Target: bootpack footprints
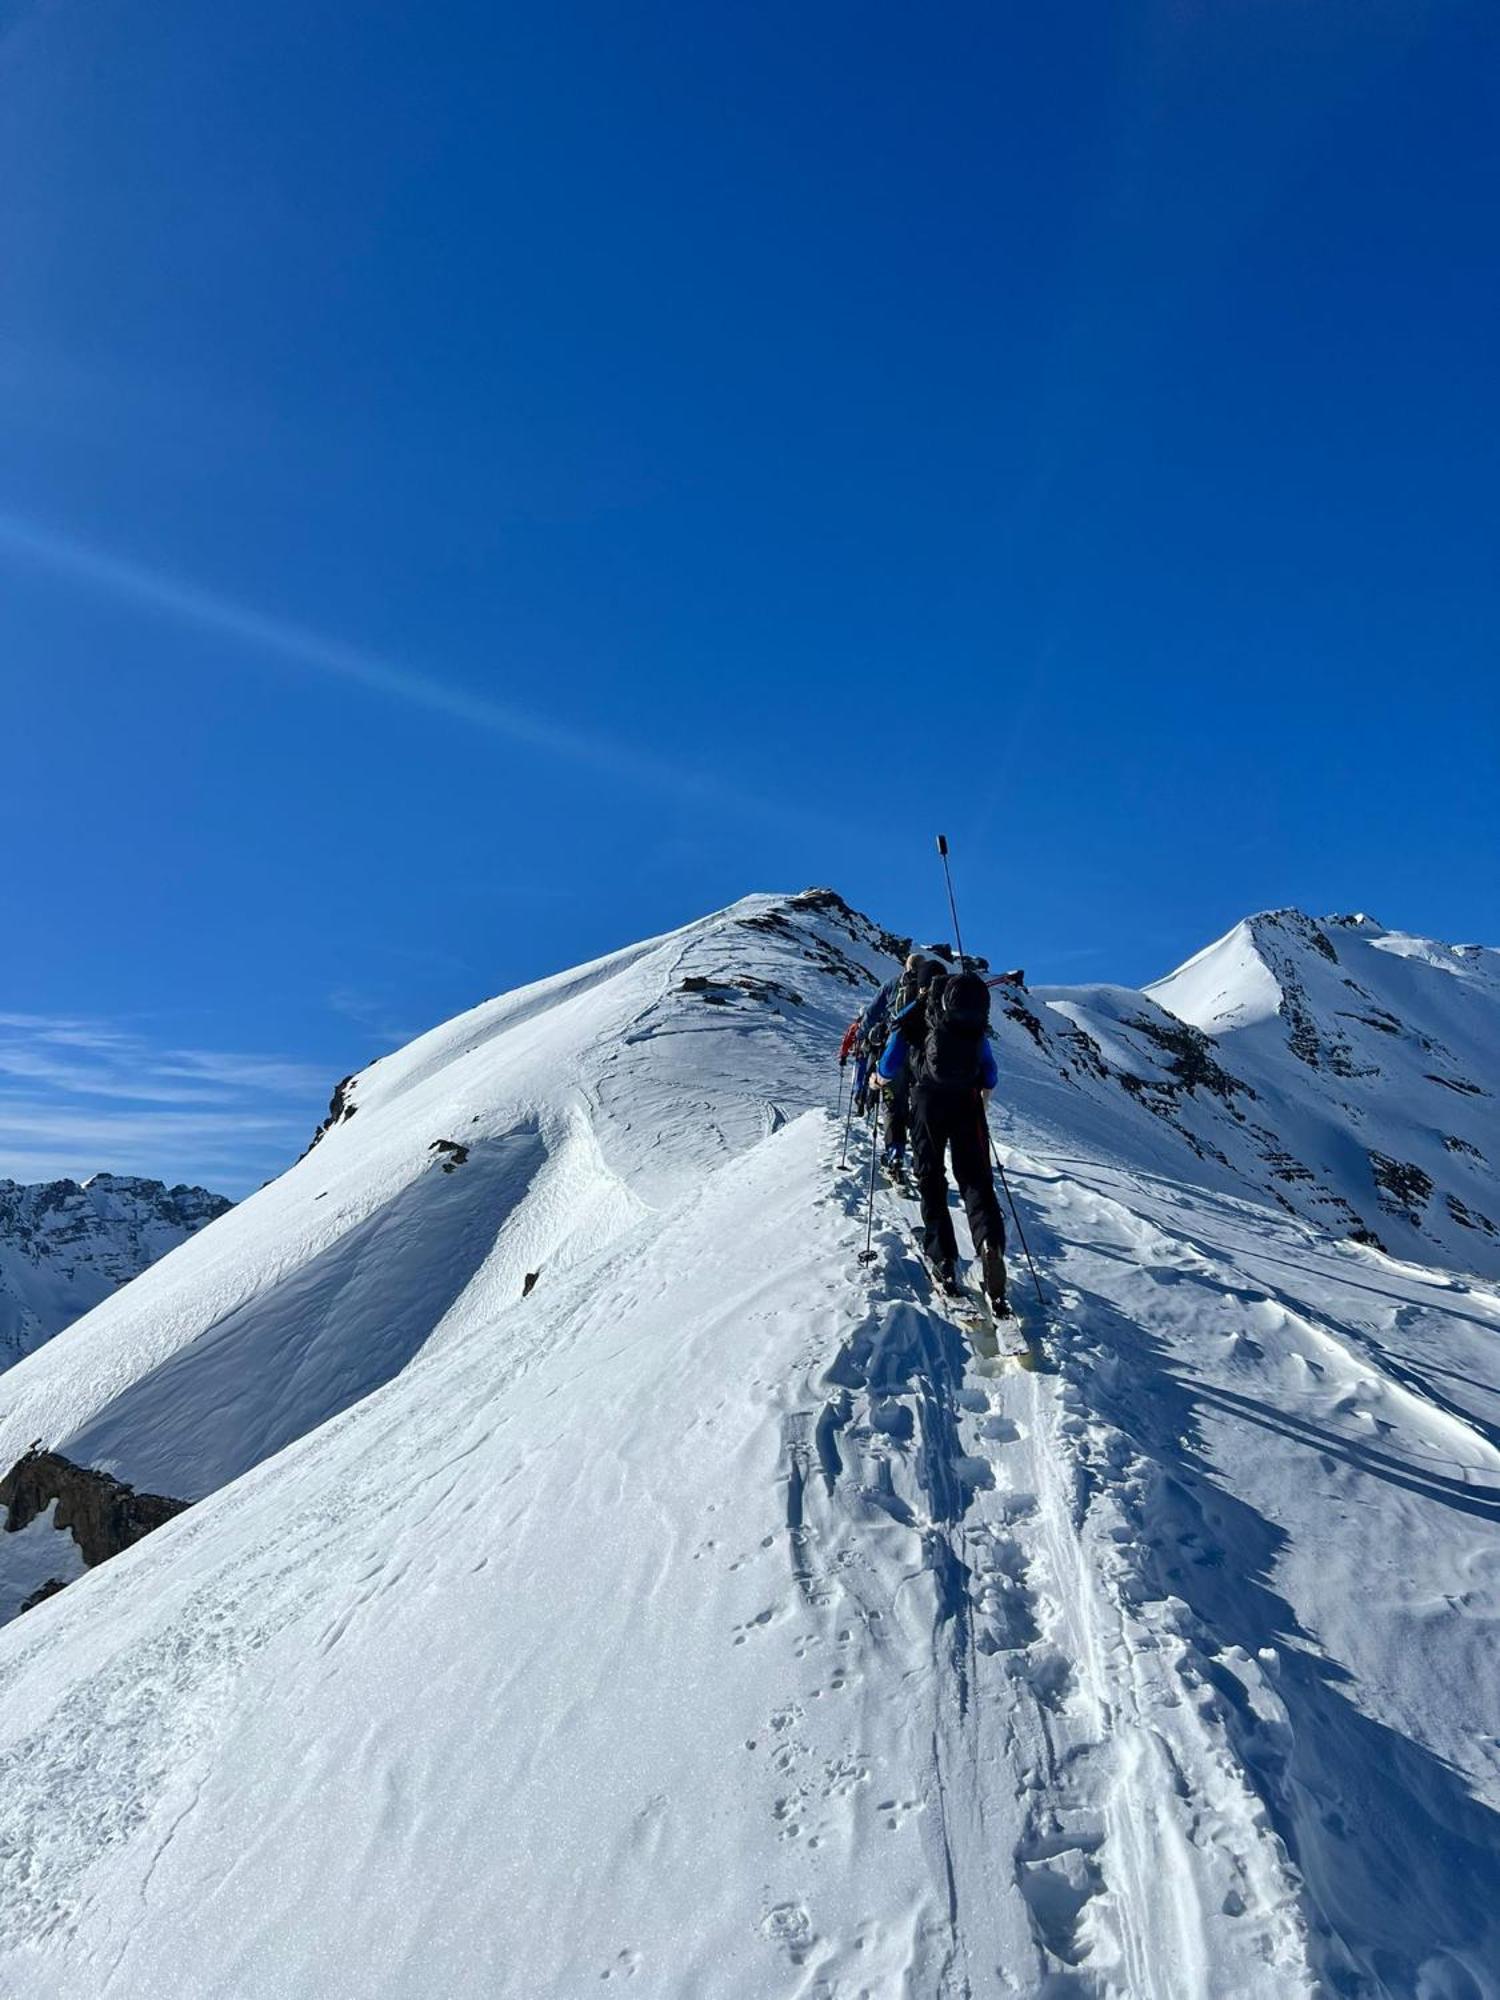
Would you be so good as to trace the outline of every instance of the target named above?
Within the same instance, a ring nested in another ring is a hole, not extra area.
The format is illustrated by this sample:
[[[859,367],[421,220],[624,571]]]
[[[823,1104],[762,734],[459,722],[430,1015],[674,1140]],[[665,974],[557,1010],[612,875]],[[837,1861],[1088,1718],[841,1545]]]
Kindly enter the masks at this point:
[[[1017,1883],[1026,1902],[1036,1942],[1069,1967],[1077,1967],[1087,1955],[1088,1944],[1081,1936],[1083,1912],[1102,1887],[1102,1875],[1094,1855],[1082,1847],[1069,1847],[1038,1860],[1017,1859]]]
[[[764,1608],[749,1620],[732,1628],[732,1643],[737,1646],[745,1643],[748,1638],[770,1626],[776,1620],[779,1608],[773,1605]]]
[[[604,1968],[599,1976],[602,1983],[619,1978],[635,1978],[641,1969],[643,1961],[640,1952],[630,1948],[624,1948],[616,1956],[613,1962]]]
[[[774,1801],[771,1812],[781,1841],[799,1841],[815,1851],[840,1832],[847,1834],[853,1826],[854,1806],[861,1788],[868,1784],[872,1772],[857,1756],[844,1756],[825,1761],[817,1775],[810,1775]]]
[[[885,1830],[898,1833],[910,1818],[926,1810],[925,1801],[888,1798],[876,1803],[874,1810]]]
[[[1022,1428],[1012,1419],[999,1411],[986,1416],[979,1426],[979,1436],[989,1444],[1007,1444],[1021,1441],[1024,1436]]]
[[[761,1920],[761,1930],[766,1937],[784,1950],[793,1965],[799,1967],[804,1964],[817,1942],[809,1911],[800,1902],[783,1902],[772,1907]]]

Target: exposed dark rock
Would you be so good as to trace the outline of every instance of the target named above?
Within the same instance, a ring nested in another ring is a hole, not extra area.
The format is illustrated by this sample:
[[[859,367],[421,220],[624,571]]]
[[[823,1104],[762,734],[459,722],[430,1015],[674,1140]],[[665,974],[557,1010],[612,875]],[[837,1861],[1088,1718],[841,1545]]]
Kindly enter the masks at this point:
[[[789,909],[828,913],[836,917],[851,937],[858,937],[893,958],[904,959],[912,948],[912,939],[892,933],[855,910],[836,892],[829,888],[812,887],[790,898]]]
[[[1370,1158],[1373,1176],[1381,1195],[1382,1205],[1392,1212],[1402,1214],[1415,1228],[1420,1226],[1423,1211],[1432,1195],[1433,1185],[1431,1177],[1415,1164],[1396,1160],[1376,1151],[1371,1151]]]
[[[32,1184],[0,1179],[0,1234],[36,1259],[61,1257],[101,1239],[142,1226],[161,1223],[191,1232],[224,1214],[234,1205],[225,1197],[197,1187],[102,1172],[83,1183],[68,1179]],[[135,1275],[138,1264],[121,1277]]]
[[[1176,1082],[1189,1093],[1202,1090],[1229,1104],[1237,1093],[1252,1098],[1256,1093],[1225,1070],[1216,1060],[1210,1038],[1201,1030],[1187,1022],[1158,1020],[1142,1014],[1126,1024],[1162,1051],[1167,1058],[1167,1066]]]
[[[431,1141],[429,1150],[442,1153],[442,1171],[449,1174],[468,1161],[470,1151],[466,1145],[444,1138]]]
[[[112,1291],[139,1276],[163,1254],[227,1212],[232,1202],[203,1188],[101,1171],[82,1183],[68,1178],[28,1185],[0,1178],[0,1257],[8,1274],[0,1277],[0,1369],[39,1346]]]
[[[1343,1018],[1352,1019],[1382,1033],[1393,1036],[1399,1036],[1404,1032],[1402,1023],[1398,1018],[1381,1009],[1376,1008],[1367,1013],[1339,1010]]]
[[[88,1567],[110,1559],[184,1510],[190,1503],[164,1496],[137,1492],[132,1486],[101,1472],[75,1464],[60,1453],[33,1450],[20,1459],[0,1482],[0,1506],[5,1508],[4,1532],[19,1532],[56,1502],[55,1526],[70,1533]]]
[[[1069,1062],[1079,1072],[1088,1074],[1099,1080],[1105,1080],[1111,1073],[1098,1042],[1084,1029],[1073,1023],[1056,1031],[1056,1038],[1063,1047]]]
[[[1460,1094],[1470,1096],[1485,1096],[1489,1094],[1480,1086],[1463,1079],[1444,1076],[1428,1072],[1425,1078]]]
[[[64,1579],[54,1577],[48,1579],[20,1603],[17,1615],[23,1614],[64,1589],[66,1584]]]
[[[332,1128],[354,1116],[359,1107],[353,1100],[353,1089],[357,1079],[354,1073],[339,1080],[331,1097],[327,1116],[318,1127],[303,1154],[304,1159]]]
[[[1337,950],[1326,932],[1316,920],[1296,908],[1286,908],[1266,913],[1252,922],[1257,932],[1257,942],[1263,947],[1266,941],[1263,934],[1263,927],[1271,927],[1289,934],[1335,964],[1339,962]]]
[[[741,974],[734,977],[730,984],[741,989],[755,998],[770,1002],[781,1000],[797,1007],[805,1004],[804,997],[793,989],[778,982],[766,980],[752,975]]]
[[[1142,1077],[1131,1072],[1119,1071],[1118,1076],[1119,1083],[1127,1092],[1147,1109],[1181,1129],[1177,1115],[1180,1093],[1176,1084]]]
[[[1003,997],[1002,1011],[1006,1017],[1018,1023],[1028,1034],[1040,1050],[1045,1050],[1047,1045],[1046,1033],[1039,1019],[1019,992],[1007,992]]]
[[[1452,1153],[1465,1155],[1482,1161],[1484,1157],[1479,1148],[1461,1137],[1446,1135],[1443,1141],[1445,1148]]]
[[[678,991],[701,997],[707,1004],[724,1005],[734,1004],[742,994],[772,1006],[778,1001],[797,1006],[806,1005],[803,996],[790,987],[751,975],[739,974],[722,981],[701,975],[689,975],[681,980]]]
[[[1366,1225],[1362,1223],[1348,1232],[1350,1240],[1384,1253],[1386,1252],[1386,1246],[1378,1235]]]
[[[1454,1221],[1467,1228],[1479,1231],[1492,1237],[1500,1236],[1500,1228],[1480,1211],[1472,1209],[1453,1193],[1449,1192],[1445,1198],[1448,1210]]]

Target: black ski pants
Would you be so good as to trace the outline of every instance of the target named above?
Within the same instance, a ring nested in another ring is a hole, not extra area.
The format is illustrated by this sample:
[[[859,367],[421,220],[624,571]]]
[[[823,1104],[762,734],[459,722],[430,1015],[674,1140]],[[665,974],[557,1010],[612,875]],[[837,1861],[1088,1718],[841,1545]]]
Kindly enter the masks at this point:
[[[965,1207],[976,1252],[982,1254],[986,1244],[993,1244],[1003,1256],[1005,1241],[1003,1216],[995,1190],[982,1100],[976,1090],[953,1090],[918,1082],[910,1090],[910,1134],[912,1163],[921,1205],[924,1247],[929,1260],[942,1267],[957,1260],[957,1244],[949,1206],[945,1156],[951,1154],[953,1173]]]
[[[886,1103],[886,1144],[900,1154],[904,1154],[907,1146],[910,1115],[910,1085],[903,1074],[889,1085],[885,1093]]]

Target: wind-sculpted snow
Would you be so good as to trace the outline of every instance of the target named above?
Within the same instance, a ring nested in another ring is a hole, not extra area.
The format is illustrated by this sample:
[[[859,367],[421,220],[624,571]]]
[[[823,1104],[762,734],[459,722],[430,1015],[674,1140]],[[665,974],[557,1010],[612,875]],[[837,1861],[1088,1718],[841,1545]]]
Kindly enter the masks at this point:
[[[613,1988],[679,2000],[958,2000],[990,1993],[1103,2000],[1340,1994],[1454,2000],[1500,1996],[1500,1699],[1492,1666],[1500,1571],[1500,1298],[1424,1229],[1406,1262],[1355,1236],[1377,1183],[1299,1146],[1341,1128],[1333,1089],[1291,1130],[1298,1025],[1254,977],[1232,1027],[1117,988],[996,990],[1000,1151],[1046,1288],[1055,1373],[988,1372],[931,1297],[902,1195],[876,1186],[873,1266],[863,1267],[868,1136],[840,1172],[832,1049],[900,942],[827,898],[755,898],[701,924],[477,1009],[354,1078],[318,1146],[280,1181],[7,1376],[6,1428],[197,1504],[0,1633],[0,1989],[17,2000],[562,1999]],[[1399,1018],[1489,1090],[1480,1045],[1422,999],[1450,963],[1358,933],[1412,983]],[[1350,1114],[1350,1148],[1419,1164],[1419,1100],[1371,1089]],[[1365,1043],[1326,1012],[1322,948],[1277,920],[1321,1048]],[[1371,1011],[1398,1001],[1334,930]],[[16,1575],[40,1581],[39,1519],[17,1537]]]

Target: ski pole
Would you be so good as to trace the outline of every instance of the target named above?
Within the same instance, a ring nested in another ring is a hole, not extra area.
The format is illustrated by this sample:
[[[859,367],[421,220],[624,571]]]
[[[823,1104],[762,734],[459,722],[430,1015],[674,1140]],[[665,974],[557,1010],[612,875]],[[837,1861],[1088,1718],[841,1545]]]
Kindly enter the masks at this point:
[[[839,1067],[839,1081],[836,1111],[836,1123],[842,1120],[844,1106],[843,1099],[846,1063],[840,1062]]]
[[[961,964],[965,959],[949,864],[949,851],[946,835],[939,833],[937,837],[937,848],[941,858],[954,930],[955,941]]]
[[[993,1138],[982,1099],[980,1105],[980,1119],[988,1142],[991,1159],[1000,1180],[1037,1296],[1039,1310],[1044,1331],[1048,1331],[1046,1300],[1020,1218],[1019,1212]]]
[[[840,1170],[846,1170],[848,1165],[847,1154],[854,1107],[855,1095],[851,1079],[851,1086],[847,1112],[845,1116],[843,1146],[840,1162]]]
[[[871,1129],[871,1156],[867,1200],[867,1224],[865,1249],[859,1254],[858,1262],[863,1266],[873,1262],[876,1254],[872,1247],[873,1213],[873,1199],[879,1153],[879,1139],[881,1100],[879,1092],[875,1093]]]

